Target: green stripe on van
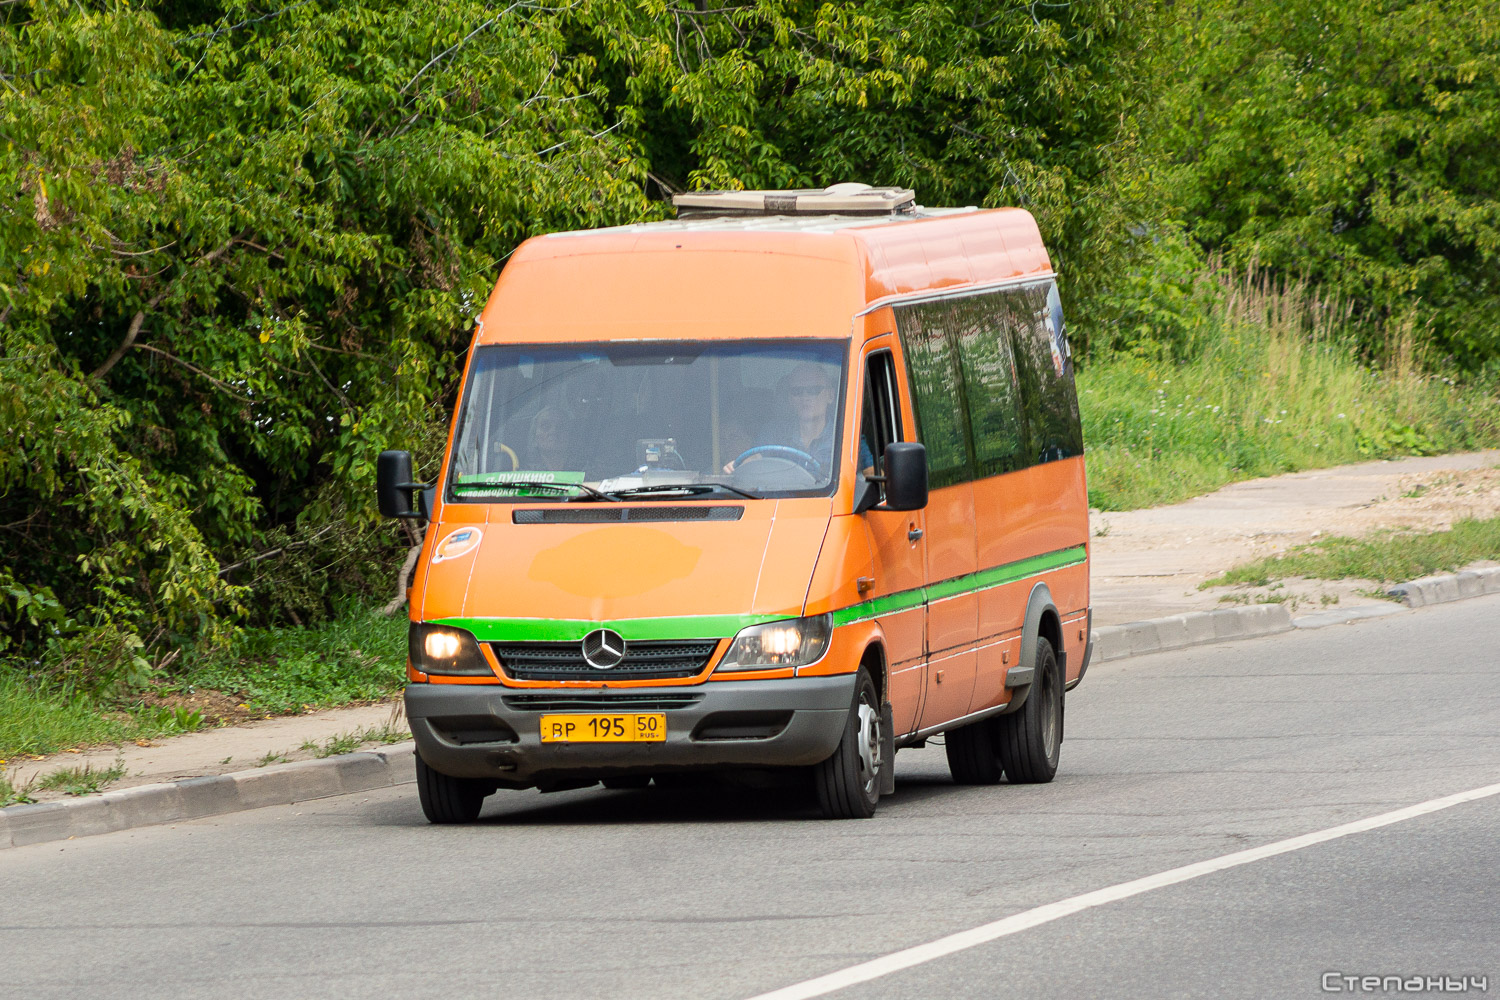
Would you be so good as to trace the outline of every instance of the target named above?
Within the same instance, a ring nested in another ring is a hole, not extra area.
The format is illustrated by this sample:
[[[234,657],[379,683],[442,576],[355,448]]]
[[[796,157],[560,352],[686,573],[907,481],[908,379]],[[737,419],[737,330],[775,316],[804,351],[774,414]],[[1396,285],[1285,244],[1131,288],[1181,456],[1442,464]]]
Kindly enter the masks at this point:
[[[1036,556],[943,581],[923,587],[884,596],[834,611],[834,622],[836,626],[870,619],[898,612],[930,602],[977,592],[1017,581],[1046,572],[1084,563],[1087,550],[1083,545]]]
[[[482,641],[576,641],[597,628],[612,628],[628,641],[730,638],[751,625],[788,619],[786,615],[707,615],[605,620],[479,617],[456,617],[433,619],[432,623],[465,629]],[[1086,560],[1086,547],[1079,546],[1025,559],[926,586],[879,597],[834,611],[834,625],[839,626],[884,616],[932,602],[996,587],[1054,570],[1080,564]]]
[[[787,615],[707,615],[609,620],[526,618],[456,617],[433,619],[433,623],[468,630],[481,641],[576,641],[595,629],[608,628],[618,632],[626,641],[700,639],[733,637],[743,628],[759,623],[787,619]]]

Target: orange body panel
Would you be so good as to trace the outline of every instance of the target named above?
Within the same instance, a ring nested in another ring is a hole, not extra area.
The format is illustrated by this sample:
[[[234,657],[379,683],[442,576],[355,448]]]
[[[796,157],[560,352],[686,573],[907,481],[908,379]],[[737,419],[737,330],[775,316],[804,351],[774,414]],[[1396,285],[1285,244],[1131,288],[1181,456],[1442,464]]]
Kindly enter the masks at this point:
[[[1082,457],[1042,464],[1003,476],[978,480],[974,484],[977,559],[980,566],[1001,565],[1022,556],[1056,551],[1088,544],[1087,503]],[[1003,686],[1006,671],[1017,662],[1022,617],[1036,579],[1027,579],[979,592],[977,637],[982,644],[998,638],[1015,638],[1014,646],[1002,643],[984,647],[979,656],[972,712],[1009,701]],[[1089,607],[1088,563],[1049,572],[1046,581],[1063,620]],[[1081,669],[1086,640],[1077,640],[1075,629],[1063,629],[1070,681]]]
[[[1019,625],[1012,636],[1005,639],[989,639],[977,649],[976,662],[976,678],[968,710],[972,713],[1008,703],[1012,694],[1004,685],[1006,672],[1019,664],[1021,638]],[[1020,607],[1024,609],[1024,595]],[[1019,619],[1019,610],[1013,617]]]
[[[427,557],[415,588],[414,620],[462,617],[558,618],[603,620],[736,613],[800,615],[829,516],[829,498],[803,498],[746,504],[743,518],[732,522],[598,525],[556,524],[518,526],[510,523],[512,511],[559,505],[539,504],[450,504],[445,511],[480,510],[489,512],[480,545],[465,555],[435,564]],[[452,531],[454,520],[446,520],[428,534],[440,541]]]
[[[964,648],[933,654],[928,664],[926,691],[920,714],[920,728],[927,729],[964,716],[968,713],[975,686],[977,653],[974,647]]]

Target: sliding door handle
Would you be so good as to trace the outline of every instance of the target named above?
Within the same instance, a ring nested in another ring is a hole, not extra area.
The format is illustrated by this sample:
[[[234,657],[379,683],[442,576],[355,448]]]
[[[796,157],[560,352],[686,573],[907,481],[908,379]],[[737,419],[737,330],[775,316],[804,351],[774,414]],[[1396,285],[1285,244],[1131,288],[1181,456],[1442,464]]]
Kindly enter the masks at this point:
[[[908,531],[907,535],[909,542],[915,542],[921,539],[924,533],[923,529],[911,526]]]

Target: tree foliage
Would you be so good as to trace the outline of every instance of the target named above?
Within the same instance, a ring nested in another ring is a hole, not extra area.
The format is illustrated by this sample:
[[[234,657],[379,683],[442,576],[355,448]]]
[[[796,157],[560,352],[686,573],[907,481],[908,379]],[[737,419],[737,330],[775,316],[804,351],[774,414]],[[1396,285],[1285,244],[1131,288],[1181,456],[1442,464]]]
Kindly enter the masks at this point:
[[[1361,317],[1403,314],[1425,333],[1430,352],[1475,369],[1500,353],[1495,307],[1500,291],[1500,170],[1500,6],[1490,0],[1356,0],[1336,5],[1310,0],[1200,0],[1179,6],[1170,31],[1152,54],[1151,75],[1160,82],[1162,100],[1142,108],[1143,157],[1134,165],[1153,175],[1151,187],[1203,248],[1226,253],[1233,263],[1259,265],[1313,279],[1356,304]],[[1366,344],[1377,355],[1385,345]]]
[[[366,497],[376,451],[394,441],[433,451],[473,318],[506,254],[527,234],[633,218],[649,211],[638,151],[612,130],[587,62],[567,59],[562,17],[537,5],[452,2],[203,6],[43,3],[8,6],[1,42],[8,80],[0,100],[5,218],[0,230],[3,372],[0,417],[12,440],[0,453],[0,530],[8,637],[32,650],[109,623],[148,637],[199,631],[223,612],[279,616],[315,613],[339,593],[385,591],[392,529],[375,529]]]
[[[650,0],[597,9],[579,17],[580,45],[593,53],[656,177],[669,187],[736,188],[818,186],[851,180],[912,187],[927,205],[1022,206],[1036,214],[1058,265],[1074,276],[1067,292],[1078,302],[1114,253],[1124,226],[1103,180],[1125,118],[1145,85],[1136,72],[1144,44],[1164,16],[1151,0],[1103,0],[1061,4],[983,0],[913,3],[894,0],[839,3],[766,0],[701,10],[706,5]]]
[[[1205,251],[1313,277],[1357,298],[1365,313],[1410,311],[1447,351],[1472,360],[1496,354],[1496,23],[1494,0],[1358,0],[1335,8],[1307,0],[1201,0],[1192,6],[1148,0],[845,0],[513,0],[156,0],[18,0],[0,6],[0,421],[0,646],[50,670],[130,685],[173,643],[239,620],[304,621],[348,598],[386,597],[407,538],[371,510],[372,459],[382,447],[412,447],[429,471],[442,441],[473,318],[511,249],[530,234],[664,217],[666,194],[687,187],[787,187],[855,180],[912,186],[925,204],[1024,205],[1036,214],[1066,281],[1073,332],[1113,343],[1160,342],[1189,327]]]

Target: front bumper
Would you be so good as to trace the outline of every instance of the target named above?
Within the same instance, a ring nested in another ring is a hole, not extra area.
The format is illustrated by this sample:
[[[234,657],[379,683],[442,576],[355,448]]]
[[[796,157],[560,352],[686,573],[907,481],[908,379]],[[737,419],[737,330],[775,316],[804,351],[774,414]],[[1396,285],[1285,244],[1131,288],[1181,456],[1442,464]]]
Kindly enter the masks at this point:
[[[756,767],[816,764],[831,755],[843,734],[854,698],[856,675],[852,674],[779,680],[715,681],[695,685],[614,690],[513,688],[485,685],[408,684],[405,691],[406,711],[419,754],[428,766],[447,775],[490,779],[503,787],[528,787],[579,778],[736,766]],[[663,712],[667,723],[667,740],[655,743],[541,743],[540,716],[561,712],[582,713]]]

